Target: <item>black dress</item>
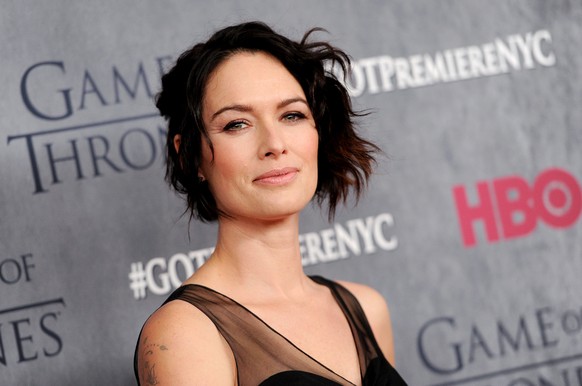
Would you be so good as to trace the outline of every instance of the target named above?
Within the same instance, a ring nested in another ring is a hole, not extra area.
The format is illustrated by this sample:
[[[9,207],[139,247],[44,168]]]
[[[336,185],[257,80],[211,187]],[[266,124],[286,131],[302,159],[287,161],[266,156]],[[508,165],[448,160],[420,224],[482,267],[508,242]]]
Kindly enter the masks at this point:
[[[353,386],[351,382],[326,367],[304,352],[245,307],[232,299],[207,287],[196,285],[185,285],[173,292],[165,303],[178,299],[188,302],[202,311],[215,325],[232,349],[236,363],[239,385],[244,386],[250,385],[271,386],[275,385],[330,386],[344,385]],[[329,288],[348,321],[357,348],[363,386],[399,386],[407,384],[384,357],[374,337],[370,326],[358,301],[346,288],[334,282],[318,276],[312,276],[312,280]],[[134,360],[135,375],[137,379],[137,348]]]

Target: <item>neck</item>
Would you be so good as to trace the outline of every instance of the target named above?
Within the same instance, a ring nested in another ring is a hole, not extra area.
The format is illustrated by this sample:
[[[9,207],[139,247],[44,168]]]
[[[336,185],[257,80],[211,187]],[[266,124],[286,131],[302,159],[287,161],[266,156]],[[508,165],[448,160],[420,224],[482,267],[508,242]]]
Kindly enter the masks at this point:
[[[298,239],[299,231],[299,214],[276,221],[263,222],[257,221],[247,221],[239,219],[220,219],[217,245],[208,265],[214,265],[214,270],[220,277],[221,283],[233,283],[237,288],[237,292],[244,288],[251,292],[259,291],[277,296],[292,296],[305,285],[305,276],[302,265]]]

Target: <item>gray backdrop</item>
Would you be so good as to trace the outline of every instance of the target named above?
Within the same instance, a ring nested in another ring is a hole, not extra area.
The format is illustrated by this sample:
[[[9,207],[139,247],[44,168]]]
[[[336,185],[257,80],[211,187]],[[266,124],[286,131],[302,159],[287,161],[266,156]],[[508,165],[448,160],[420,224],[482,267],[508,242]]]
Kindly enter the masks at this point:
[[[295,39],[313,25],[330,31],[320,35],[352,54],[355,72],[349,83],[356,106],[375,111],[362,122],[362,132],[385,150],[367,193],[356,208],[341,209],[332,225],[319,210],[308,209],[303,215],[300,241],[307,273],[365,283],[379,289],[388,300],[393,320],[397,368],[411,385],[582,385],[581,206],[582,157],[581,77],[582,5],[579,1],[508,0],[370,1],[225,1],[217,3],[173,0],[160,2],[100,1],[3,1],[0,16],[0,43],[2,99],[0,106],[0,385],[133,385],[132,352],[142,323],[174,287],[203,262],[215,240],[215,225],[191,224],[189,240],[186,219],[180,217],[184,204],[163,183],[163,124],[151,101],[159,86],[159,77],[181,51],[227,24],[259,18]]]

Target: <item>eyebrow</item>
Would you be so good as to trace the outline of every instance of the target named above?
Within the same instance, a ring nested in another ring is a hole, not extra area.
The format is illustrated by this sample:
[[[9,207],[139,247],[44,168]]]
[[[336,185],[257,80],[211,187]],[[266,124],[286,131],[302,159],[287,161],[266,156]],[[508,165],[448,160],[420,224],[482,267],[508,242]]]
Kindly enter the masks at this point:
[[[231,110],[241,112],[249,112],[253,110],[251,106],[238,104],[234,104],[232,105],[228,105],[220,109],[213,114],[211,120],[212,121],[218,116],[223,113]],[[276,105],[278,110],[289,105],[293,103],[300,102],[304,104],[309,107],[308,103],[304,98],[298,97],[285,99]]]

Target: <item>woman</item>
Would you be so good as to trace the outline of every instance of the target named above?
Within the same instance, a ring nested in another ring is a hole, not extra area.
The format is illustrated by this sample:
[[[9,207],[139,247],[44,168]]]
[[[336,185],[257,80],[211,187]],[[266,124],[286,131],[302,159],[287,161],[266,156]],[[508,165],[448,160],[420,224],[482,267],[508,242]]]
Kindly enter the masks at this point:
[[[388,309],[381,295],[366,286],[345,282],[337,283],[318,277],[309,278],[303,272],[298,241],[299,213],[314,196],[320,204],[327,199],[331,219],[339,201],[345,201],[351,188],[359,195],[371,171],[375,146],[357,135],[353,126],[354,113],[346,90],[323,66],[336,64],[346,70],[349,63],[345,53],[326,43],[308,41],[310,30],[299,44],[281,36],[262,23],[252,22],[225,28],[183,54],[170,72],[163,77],[157,107],[168,120],[167,177],[171,184],[186,197],[190,214],[204,221],[218,220],[218,238],[212,257],[150,317],[144,326],[136,349],[135,368],[139,383],[143,385],[398,385],[405,384],[389,363],[393,361],[392,335]]]

